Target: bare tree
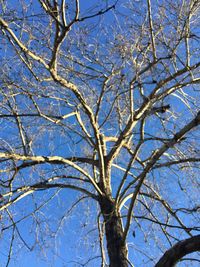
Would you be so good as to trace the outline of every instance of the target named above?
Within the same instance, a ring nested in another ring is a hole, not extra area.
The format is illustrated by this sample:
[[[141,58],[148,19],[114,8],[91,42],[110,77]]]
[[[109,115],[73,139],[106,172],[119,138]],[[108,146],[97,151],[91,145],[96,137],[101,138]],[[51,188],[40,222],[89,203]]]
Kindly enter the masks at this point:
[[[55,245],[52,240],[62,240],[62,245],[71,242],[70,238],[73,234],[77,236],[78,257],[74,256],[66,266],[109,266],[113,267],[142,266],[170,266],[190,253],[199,251],[199,212],[200,208],[198,196],[199,182],[198,178],[200,155],[199,145],[200,101],[199,20],[200,4],[199,0],[131,1],[93,1],[91,5],[78,0],[70,1],[61,0],[29,1],[1,1],[0,29],[1,67],[1,103],[0,110],[1,132],[0,138],[1,234],[2,240],[7,240],[3,250],[7,257],[6,266],[8,266],[16,250],[32,250],[38,248],[42,251],[48,251],[49,245]],[[78,241],[85,246],[84,252],[78,246]],[[197,252],[192,260],[199,261]],[[85,253],[87,245],[91,254]]]

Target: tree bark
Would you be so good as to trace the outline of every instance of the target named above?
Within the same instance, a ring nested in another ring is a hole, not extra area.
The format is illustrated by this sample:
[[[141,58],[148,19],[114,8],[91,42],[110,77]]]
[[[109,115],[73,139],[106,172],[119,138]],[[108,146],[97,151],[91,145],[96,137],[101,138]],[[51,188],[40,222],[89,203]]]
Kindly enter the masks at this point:
[[[186,239],[177,243],[171,248],[167,251],[165,253],[161,258],[157,264],[156,263],[155,267],[173,267],[178,261],[179,260],[186,255],[191,253],[193,252],[200,251],[200,235],[199,235]]]
[[[107,244],[107,249],[110,263],[109,266],[112,267],[128,267],[128,251],[126,245],[127,244],[123,242],[123,230],[122,221],[120,217],[120,213],[117,210],[112,199],[110,198],[103,197],[100,201],[100,205],[104,220],[105,225],[105,229]]]

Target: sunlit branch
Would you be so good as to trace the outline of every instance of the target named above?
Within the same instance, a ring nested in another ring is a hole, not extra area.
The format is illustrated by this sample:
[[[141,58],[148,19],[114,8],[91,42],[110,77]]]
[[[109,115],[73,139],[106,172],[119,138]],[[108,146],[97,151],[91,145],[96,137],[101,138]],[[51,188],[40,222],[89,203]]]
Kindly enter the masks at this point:
[[[155,88],[151,93],[149,96],[149,99],[156,99],[156,100],[164,96],[168,95],[176,89],[176,86],[169,89],[164,90],[164,92],[158,93],[160,89],[161,88],[165,85],[174,80],[175,80],[175,82],[178,77],[182,77],[183,74],[186,74],[191,71],[196,70],[199,66],[200,68],[200,62],[199,62],[195,64],[189,67],[190,66],[183,67],[182,69],[178,70],[177,71],[166,78],[160,81]],[[198,78],[197,81],[199,80]],[[186,84],[187,86],[187,83]],[[178,86],[179,88],[179,85]]]
[[[139,180],[132,197],[131,202],[129,206],[129,210],[127,219],[124,231],[124,241],[126,238],[131,222],[131,216],[137,196],[139,192],[148,173],[159,159],[168,149],[172,147],[178,142],[180,142],[181,138],[187,133],[200,124],[200,113],[199,111],[195,118],[183,127],[180,131],[176,133],[170,141],[165,143],[162,147],[157,150],[146,166],[143,172],[138,176]]]
[[[137,158],[139,152],[142,145],[143,145],[144,141],[144,131],[145,123],[145,119],[144,117],[141,121],[140,128],[140,138],[136,147],[133,152],[129,150],[130,154],[131,154],[131,158],[127,167],[127,172],[125,172],[124,176],[121,182],[119,187],[118,188],[116,200],[117,201],[122,202],[120,201],[124,202],[123,198],[129,188],[129,185],[124,189],[122,193],[121,192],[122,189],[127,177],[128,173],[128,172],[134,163]],[[135,179],[131,184],[132,185],[137,182],[138,178],[136,176]],[[120,210],[122,204],[118,204],[120,205]]]
[[[9,27],[8,23],[0,17],[0,24],[2,27],[4,29],[9,33],[12,38],[23,52],[24,52],[32,58],[42,64],[47,70],[49,69],[48,65],[44,60],[44,59],[34,53],[27,48],[17,37],[14,33]]]
[[[14,190],[3,195],[3,198],[6,199],[6,197],[11,197],[15,194],[19,194],[16,197],[12,198],[6,202],[1,204],[0,209],[0,211],[7,209],[10,206],[14,204],[25,197],[37,191],[41,190],[45,190],[54,188],[58,188],[62,189],[66,188],[75,190],[84,194],[96,200],[97,200],[97,196],[94,194],[93,194],[87,190],[78,186],[62,183],[48,183],[52,181],[47,181],[28,186],[24,186],[20,188]]]
[[[78,186],[62,183],[52,183],[52,184],[44,182],[43,184],[42,182],[37,184],[36,184],[30,187],[34,188],[34,190],[39,190],[55,188],[63,188],[61,189],[67,188],[71,189],[76,190],[96,200],[99,198],[94,194],[93,194],[87,190]]]
[[[103,183],[104,185],[105,183],[105,175],[104,158],[100,136],[99,127],[95,119],[95,117],[91,108],[87,104],[85,99],[78,90],[76,86],[73,84],[67,81],[61,77],[56,74],[54,70],[51,70],[52,77],[54,78],[55,82],[57,82],[63,86],[67,88],[69,87],[68,85],[70,84],[70,88],[74,93],[80,102],[80,103],[83,107],[85,111],[85,112],[89,118],[90,122],[94,132],[94,134],[96,141],[96,146],[99,156],[99,163],[101,175]]]
[[[65,10],[66,6],[64,5],[66,5],[65,0],[62,0],[61,7],[61,11],[62,21],[65,28],[67,25],[66,17]]]
[[[16,166],[12,168],[4,169],[0,169],[0,173],[6,173],[14,171],[18,171],[25,168],[29,168],[29,167],[41,164],[45,164],[47,162],[43,161],[43,162],[34,161],[27,162],[23,162],[23,163]],[[98,160],[90,159],[92,158],[77,157],[73,156],[75,157],[64,158],[66,159],[73,162],[85,163],[99,167],[98,166]],[[53,161],[52,164],[66,164],[61,161]],[[0,159],[0,163],[8,160],[10,160],[6,158],[1,160]]]
[[[0,158],[5,159],[10,159],[18,161],[32,161],[39,164],[44,163],[51,163],[60,164],[58,163],[66,164],[72,167],[84,175],[90,180],[94,187],[101,196],[102,193],[98,186],[92,177],[83,169],[72,161],[69,160],[62,157],[56,156],[49,157],[43,156],[27,156],[18,154],[0,153]]]
[[[55,6],[51,6],[50,2],[48,1],[46,4],[45,1],[43,1],[39,0],[40,3],[42,7],[45,11],[48,14],[54,19],[59,26],[63,27],[63,26],[60,21],[58,15],[59,11],[58,9],[58,5],[56,4],[53,5]]]
[[[174,92],[179,90],[192,84],[199,84],[200,82],[200,78],[194,78],[196,79],[192,78],[194,79],[187,81],[189,82],[180,82],[180,81],[175,84],[176,85],[171,86],[164,91],[165,92],[157,93],[156,95],[156,99],[158,100],[171,94],[172,96]],[[199,63],[198,68],[200,65]]]
[[[178,76],[182,75],[183,73],[187,72],[187,68],[184,69],[167,78],[159,83],[149,96],[143,103],[140,108],[136,111],[133,118],[130,117],[124,129],[121,133],[113,147],[110,152],[108,156],[108,160],[111,161],[116,157],[123,146],[125,142],[126,138],[142,117],[144,117],[145,112],[152,107],[153,103],[157,100],[155,96],[156,92],[166,83],[167,83]],[[139,75],[140,75],[149,70],[152,66],[152,65],[156,65],[159,60],[161,59],[158,59],[158,60],[152,63],[151,63],[138,74]],[[136,78],[137,77],[134,77],[130,85],[131,87],[133,82],[135,82]],[[197,67],[196,65],[192,67],[195,69]]]
[[[153,25],[152,14],[151,5],[151,1],[149,0],[147,0],[148,10],[148,15],[149,25],[150,31],[151,41],[153,53],[154,62],[155,61],[157,57],[156,54],[155,40],[154,33]]]
[[[95,147],[96,146],[92,138],[92,137],[88,132],[81,118],[80,112],[76,112],[76,117],[79,124],[82,130],[90,144]]]

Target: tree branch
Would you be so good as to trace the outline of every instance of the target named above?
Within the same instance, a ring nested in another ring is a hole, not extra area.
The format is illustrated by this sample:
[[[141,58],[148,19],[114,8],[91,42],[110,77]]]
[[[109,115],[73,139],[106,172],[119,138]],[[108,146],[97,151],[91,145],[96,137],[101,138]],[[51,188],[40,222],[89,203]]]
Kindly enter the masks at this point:
[[[173,147],[176,143],[180,142],[183,136],[191,130],[200,124],[200,111],[199,111],[196,116],[195,118],[182,128],[179,132],[175,134],[171,140],[165,143],[162,147],[157,150],[149,161],[142,173],[138,176],[138,183],[133,194],[131,202],[129,208],[128,215],[124,231],[124,242],[125,240],[131,223],[132,213],[137,196],[144,181],[146,176],[148,173],[159,159],[169,148]]]
[[[13,154],[7,153],[2,153],[4,152],[0,153],[0,158],[5,159],[11,159],[19,161],[30,161],[30,165],[33,161],[36,164],[47,163],[62,164],[66,164],[72,167],[84,175],[90,180],[97,192],[101,195],[102,195],[102,193],[96,182],[94,180],[86,171],[76,164],[74,162],[62,157],[58,156],[46,157],[48,156],[28,156],[17,154],[11,153]]]
[[[155,267],[172,267],[183,257],[188,254],[198,251],[200,251],[200,235],[197,235],[179,242],[167,251],[165,253],[161,258],[157,264],[156,263]]]

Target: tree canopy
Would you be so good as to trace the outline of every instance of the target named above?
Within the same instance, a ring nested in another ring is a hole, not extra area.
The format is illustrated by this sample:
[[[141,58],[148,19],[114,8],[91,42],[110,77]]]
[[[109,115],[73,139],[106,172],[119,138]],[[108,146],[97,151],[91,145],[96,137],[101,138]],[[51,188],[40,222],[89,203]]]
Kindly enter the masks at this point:
[[[0,179],[1,241],[2,265],[11,267],[18,253],[18,265],[23,263],[24,254],[37,253],[47,261],[40,266],[100,266],[104,267],[151,266],[163,267],[172,266],[178,262],[183,266],[192,266],[200,262],[199,257],[200,206],[199,202],[200,122],[200,60],[199,56],[200,38],[200,4],[198,0],[179,1],[165,0],[128,0],[92,1],[66,0],[8,1],[0,1],[0,56],[1,62],[0,77]],[[37,267],[41,264],[39,258]]]

